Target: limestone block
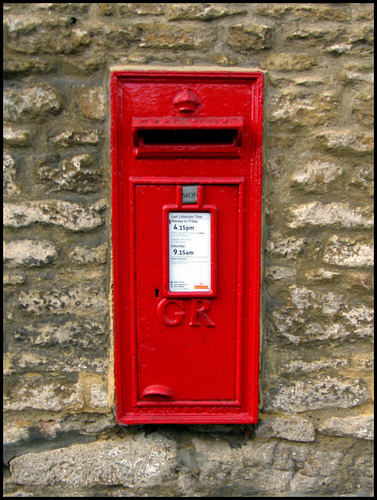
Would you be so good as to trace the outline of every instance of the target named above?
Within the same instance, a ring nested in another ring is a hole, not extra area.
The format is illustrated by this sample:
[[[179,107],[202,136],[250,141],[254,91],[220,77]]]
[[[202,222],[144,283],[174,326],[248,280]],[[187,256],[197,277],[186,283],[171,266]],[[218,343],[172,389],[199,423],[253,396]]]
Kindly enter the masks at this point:
[[[38,16],[33,15],[23,16],[9,16],[5,18],[6,45],[16,52],[30,54],[46,53],[49,54],[71,54],[76,52],[83,46],[87,46],[90,42],[90,37],[88,32],[76,26],[70,17],[50,17],[42,19]]]
[[[267,269],[266,274],[265,280],[268,282],[274,282],[282,280],[286,280],[290,278],[293,278],[297,276],[297,270],[286,267],[278,266],[272,266]]]
[[[334,3],[330,6],[318,4],[277,4],[258,4],[256,11],[258,15],[267,16],[275,18],[281,18],[283,15],[286,19],[290,15],[297,21],[303,19],[322,20],[345,21],[349,20],[351,16],[349,8],[345,7],[333,7]]]
[[[44,290],[32,289],[28,291],[21,291],[18,299],[19,305],[23,310],[30,313],[39,314],[53,313],[54,314],[65,314],[69,313],[81,315],[92,314],[104,314],[108,307],[107,296],[104,289],[93,286],[82,285],[78,285],[69,288],[56,290]]]
[[[347,6],[336,7],[332,5],[331,6],[318,4],[296,4],[292,12],[297,19],[310,18],[317,20],[346,21],[351,19],[351,15],[350,10]]]
[[[35,454],[41,451],[56,449],[74,444],[92,442],[96,440],[95,436],[88,434],[78,425],[73,425],[68,422],[62,422],[54,419],[44,420],[37,423],[29,420],[24,420],[18,421],[11,417],[5,425],[5,436],[3,450],[3,457],[4,465],[8,465],[9,461],[15,457],[29,453],[32,448]],[[102,428],[100,420],[97,425],[98,430]]]
[[[227,40],[227,44],[235,50],[236,52],[247,53],[265,49],[271,48],[272,44],[272,30],[270,27],[258,24],[238,24],[240,25],[233,26],[229,28],[229,34]]]
[[[288,31],[285,36],[286,40],[293,41],[298,40],[305,41],[305,45],[308,46],[320,45],[322,47],[341,39],[344,32],[344,29],[335,28],[322,25],[315,26],[302,28],[297,28],[292,31]]]
[[[363,446],[358,453],[365,457],[365,467],[355,465],[353,446],[345,447],[338,439],[335,446],[333,442],[330,447],[313,446],[312,444],[297,444],[282,442],[277,445],[274,464],[278,465],[277,460],[286,468],[293,466],[295,473],[289,487],[290,492],[298,496],[312,495],[316,496],[339,495],[341,491],[346,496],[351,492],[357,496],[362,496],[371,487],[370,480],[365,481],[373,461],[371,446]]]
[[[264,411],[284,411],[293,413],[297,412],[310,411],[327,408],[349,408],[360,405],[370,400],[370,396],[363,382],[359,379],[352,379],[344,381],[336,378],[327,377],[317,378],[318,377],[307,380],[299,380],[292,383],[280,382],[275,385],[264,394]]]
[[[91,155],[86,153],[67,158],[62,159],[57,166],[42,162],[37,168],[37,175],[40,180],[45,181],[51,187],[49,191],[59,191],[64,190],[82,193],[94,192],[99,190],[101,186],[102,174],[102,168],[96,163]]]
[[[347,310],[342,312],[342,316],[351,327],[350,329],[353,334],[361,338],[364,337],[372,337],[374,332],[374,309],[370,307],[366,307],[365,305],[361,305],[361,306],[350,308]]]
[[[106,384],[101,384],[97,384],[93,385],[90,389],[90,404],[92,408],[109,408],[109,396]]]
[[[3,285],[11,285],[24,284],[26,281],[26,276],[22,274],[3,274]]]
[[[321,291],[293,285],[288,287],[289,295],[286,300],[285,305],[274,310],[269,314],[277,333],[294,344],[306,343],[319,340],[324,341],[332,339],[344,340],[350,337],[355,337],[359,338],[371,336],[373,332],[373,311],[367,306],[350,307],[342,295],[332,292]]]
[[[3,221],[5,227],[17,228],[24,227],[37,223],[50,224],[55,225],[73,231],[89,231],[103,224],[103,220],[100,214],[103,208],[103,204],[97,204],[87,207],[81,204],[56,200],[47,200],[45,201],[32,201],[15,204],[9,203],[4,203]]]
[[[93,88],[84,88],[80,90],[78,95],[79,103],[80,108],[83,115],[88,118],[98,120],[104,119],[106,107],[105,109],[106,100],[104,91],[102,87],[95,87]]]
[[[219,464],[225,464],[229,467],[243,468],[244,467],[259,467],[272,465],[275,443],[264,443],[249,441],[241,448],[241,452],[242,460],[240,460],[240,455],[235,448],[230,447],[228,442],[212,436],[201,435],[192,438],[192,444],[196,454],[196,459],[203,474],[209,476],[214,473]]]
[[[49,373],[65,373],[90,372],[102,376],[108,372],[108,360],[103,357],[107,354],[96,352],[96,357],[90,356],[86,353],[81,353],[78,349],[70,351],[70,356],[64,357],[57,349],[48,351],[40,349],[39,351],[35,350],[27,352],[23,352],[5,356],[6,368],[3,375],[12,375],[23,374],[29,372],[36,372],[45,376]],[[102,383],[95,386],[95,392],[92,398],[87,398],[98,403],[94,406],[104,406],[107,404],[101,405],[97,404],[102,401],[107,401],[108,407],[108,395]]]
[[[56,258],[58,254],[56,246],[46,241],[26,239],[19,239],[17,240],[5,241],[3,244],[3,260],[8,265],[13,267],[21,265],[32,267],[36,266],[38,267],[46,265],[53,262]]]
[[[22,377],[18,380],[13,376],[6,378],[4,382],[5,387],[4,402],[4,411],[14,410],[18,411],[30,409],[53,411],[70,410],[77,410],[83,408],[84,401],[82,399],[79,386],[76,382],[60,377],[44,377],[42,380],[35,377],[29,378]]]
[[[121,54],[124,55],[128,53],[128,49],[133,41],[137,41],[141,39],[141,30],[139,26],[135,24],[130,24],[119,27],[107,23],[105,29],[101,26],[93,26],[90,31],[91,35],[91,43],[94,52],[98,57],[103,59],[103,54],[109,51],[113,53],[117,52],[117,57]],[[89,59],[84,53],[83,60],[90,64],[95,64],[95,59],[93,56]]]
[[[372,64],[368,65],[356,62],[351,62],[344,65],[343,69],[339,71],[338,76],[340,80],[348,84],[363,83],[365,82],[370,84],[374,83],[374,77],[373,66]]]
[[[373,243],[367,241],[359,238],[353,238],[339,237],[334,234],[327,242],[323,259],[326,263],[333,264],[344,267],[373,267],[374,263],[374,247]]]
[[[270,100],[267,107],[267,116],[269,121],[273,123],[287,123],[294,126],[316,126],[328,123],[336,116],[339,102],[339,97],[336,91],[330,90],[317,94],[309,93],[302,88],[284,88],[277,96],[273,96]]]
[[[107,244],[103,244],[96,247],[76,246],[73,250],[69,252],[69,258],[74,262],[78,264],[102,264],[106,263],[107,259]]]
[[[11,471],[13,480],[18,484],[29,485],[60,485],[72,488],[86,488],[99,485],[115,486],[122,485],[130,488],[142,486],[146,487],[160,484],[172,478],[177,463],[175,442],[155,433],[146,437],[140,433],[133,438],[129,436],[121,441],[109,440],[86,444],[77,445],[46,452],[26,454],[11,461]]]
[[[293,205],[288,208],[288,227],[295,228],[310,226],[333,226],[335,225],[348,228],[359,227],[369,228],[373,227],[374,221],[373,214],[369,207],[351,207],[348,203],[340,202],[333,202],[325,204],[318,201],[314,201],[309,203],[304,203]]]
[[[371,196],[375,195],[374,194],[374,171],[372,166],[368,166],[366,165],[356,170],[356,171],[352,177],[350,183],[354,187],[364,190]]]
[[[352,64],[347,64],[343,70],[339,72],[339,79],[343,81],[352,85],[356,83],[360,83],[366,82],[372,84],[374,83],[374,74],[371,66],[364,66],[357,63],[350,63]]]
[[[231,448],[228,442],[212,437],[202,436],[192,438],[194,453],[191,459],[191,467],[198,468],[200,472],[201,484],[205,491],[215,491],[219,484],[224,485],[230,480],[239,486],[241,491],[259,491],[272,493],[287,488],[293,472],[277,471],[272,467],[274,451],[277,444],[273,442],[263,443],[256,441],[248,441],[240,448]]]
[[[314,372],[323,373],[333,369],[337,370],[347,368],[350,366],[349,360],[345,358],[326,358],[323,359],[307,362],[301,360],[297,360],[284,363],[284,367],[282,369],[282,374],[287,374],[291,375],[300,376],[307,373],[312,373]]]
[[[311,192],[322,193],[326,192],[333,187],[334,182],[341,178],[343,174],[343,170],[338,164],[327,162],[323,162],[315,160],[302,165],[291,177],[291,186],[296,188],[301,189],[305,192]]]
[[[292,6],[285,4],[279,3],[281,4],[262,4],[262,3],[256,5],[256,13],[261,16],[276,17],[280,18],[287,14],[287,13],[292,11]]]
[[[320,268],[316,268],[318,269],[311,270],[305,273],[305,278],[310,281],[332,281],[341,275],[341,273],[327,270],[328,269]]]
[[[54,144],[65,147],[68,147],[80,145],[95,145],[99,143],[99,132],[96,130],[88,130],[76,131],[72,129],[67,129],[55,135],[52,135],[49,140]]]
[[[67,14],[83,14],[87,13],[88,9],[90,8],[90,4],[86,3],[36,3],[31,6],[27,5],[28,9],[33,10],[35,9],[39,11],[47,11],[63,13]]]
[[[16,75],[21,74],[27,74],[34,73],[47,74],[53,71],[54,66],[52,62],[41,61],[39,58],[29,56],[25,58],[20,58],[19,54],[9,54],[4,61],[4,75],[12,78]]]
[[[23,88],[17,90],[9,89],[4,89],[3,100],[3,113],[5,121],[14,122],[23,122],[27,120],[43,121],[49,117],[60,112],[62,99],[59,91],[46,83],[42,83],[33,87]]]
[[[332,130],[319,132],[316,135],[316,141],[319,147],[330,151],[343,153],[347,152],[363,154],[373,153],[374,149],[374,138],[373,133],[356,131],[350,129],[348,130]]]
[[[163,15],[164,11],[163,5],[156,3],[124,3],[122,4],[118,4],[118,14],[121,16],[127,16],[130,14],[134,14],[143,16],[150,15]],[[98,4],[101,5],[112,5],[110,4]]]
[[[23,128],[12,126],[5,125],[3,128],[3,139],[4,143],[10,146],[19,146],[21,147],[29,145],[31,136],[30,131]]]
[[[353,417],[347,417],[343,418],[337,417],[332,417],[322,422],[318,428],[318,432],[332,436],[347,436],[369,440],[374,440],[374,414],[368,415],[361,415]]]
[[[93,120],[102,120],[105,116],[105,102],[106,100],[104,91],[102,87],[85,88],[85,87],[80,90],[78,95],[79,103],[80,108],[83,115]]]
[[[189,49],[199,49],[204,51],[210,48],[214,43],[217,37],[216,29],[210,28],[204,28],[184,26],[173,26],[165,24],[143,24],[141,41],[138,46],[145,48],[174,49],[188,50]]]
[[[213,19],[241,14],[245,14],[247,11],[244,6],[233,6],[221,4],[209,4],[194,3],[190,4],[167,4],[167,10],[166,17],[168,21],[177,20],[198,20],[209,21]]]
[[[304,54],[279,53],[275,53],[269,55],[266,60],[260,62],[260,64],[262,69],[274,70],[278,70],[286,72],[291,71],[304,71],[310,69],[314,67],[318,64],[317,58]]]
[[[307,243],[307,239],[294,236],[284,237],[281,233],[275,232],[271,234],[271,239],[267,243],[267,250],[270,255],[275,256],[279,256],[284,257],[287,259],[295,259],[298,255],[303,253]]]
[[[361,124],[367,127],[373,126],[374,120],[374,95],[369,92],[363,92],[356,95],[354,99],[352,112],[356,122]]]
[[[256,430],[256,436],[260,437],[271,438],[269,437],[281,438],[292,441],[310,442],[315,440],[315,432],[313,424],[303,418],[292,416],[294,417],[286,418],[272,417],[262,421],[258,426]]]
[[[24,325],[16,330],[15,335],[15,339],[20,342],[24,342],[27,346],[38,346],[45,347],[57,346],[59,350],[64,347],[68,346],[77,347],[81,352],[87,350],[92,350],[106,347],[108,338],[108,334],[106,326],[100,322],[88,319],[74,321],[70,320],[61,321],[58,325],[52,322],[44,321],[40,323],[33,323],[33,325]]]
[[[18,195],[20,193],[19,189],[16,184],[16,164],[15,160],[12,155],[4,151],[3,154],[3,195],[7,197],[14,196]]]

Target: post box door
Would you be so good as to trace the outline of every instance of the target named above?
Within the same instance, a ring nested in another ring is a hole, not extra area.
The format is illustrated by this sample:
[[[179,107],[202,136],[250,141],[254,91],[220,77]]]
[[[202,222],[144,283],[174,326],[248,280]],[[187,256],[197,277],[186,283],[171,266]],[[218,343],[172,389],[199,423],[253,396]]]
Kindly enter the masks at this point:
[[[239,342],[242,332],[238,331],[237,315],[238,302],[237,289],[239,244],[238,240],[239,194],[238,185],[204,185],[204,204],[201,210],[194,208],[189,212],[182,212],[182,207],[174,212],[183,218],[185,214],[199,218],[201,214],[212,215],[205,209],[206,205],[216,206],[218,220],[213,237],[212,252],[217,254],[217,259],[212,264],[212,274],[216,275],[218,292],[215,297],[208,298],[198,290],[198,296],[187,297],[184,293],[179,297],[164,297],[164,283],[161,263],[164,258],[163,253],[169,238],[168,232],[164,230],[163,208],[168,204],[174,206],[178,184],[135,184],[135,239],[136,287],[137,402],[142,405],[146,403],[156,405],[183,403],[190,406],[205,403],[237,403],[237,372],[241,369]],[[181,267],[193,268],[202,257],[200,253],[200,242],[196,245],[189,237],[194,231],[194,225],[178,223],[175,239],[177,251],[183,253]],[[169,390],[169,397],[158,393],[157,389],[145,395],[145,391],[154,386],[161,386]],[[210,232],[210,228],[203,228],[202,233]],[[203,267],[211,267],[209,260]],[[208,241],[205,234],[201,237]]]

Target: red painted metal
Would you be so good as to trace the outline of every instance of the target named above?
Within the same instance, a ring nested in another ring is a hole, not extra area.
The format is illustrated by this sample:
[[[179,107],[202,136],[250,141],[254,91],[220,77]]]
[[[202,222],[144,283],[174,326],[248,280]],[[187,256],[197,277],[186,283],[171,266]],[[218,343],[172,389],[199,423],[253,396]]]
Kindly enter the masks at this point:
[[[117,420],[125,424],[162,423],[256,423],[258,416],[260,270],[260,227],[262,160],[263,78],[260,72],[132,71],[113,71],[111,79],[111,114],[113,242],[114,337]],[[192,292],[169,291],[169,216],[171,212],[210,213],[211,289]],[[197,202],[182,205],[182,186],[197,186]]]

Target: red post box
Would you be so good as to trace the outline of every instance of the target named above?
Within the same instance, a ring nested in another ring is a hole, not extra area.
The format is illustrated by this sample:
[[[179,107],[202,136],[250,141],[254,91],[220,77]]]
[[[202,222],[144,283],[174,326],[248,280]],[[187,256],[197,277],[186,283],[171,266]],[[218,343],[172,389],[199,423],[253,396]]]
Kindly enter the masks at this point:
[[[259,72],[134,70],[114,71],[111,78],[111,116],[113,247],[114,338],[117,421],[126,424],[157,423],[257,423],[258,401],[260,279],[260,237],[262,150],[263,74]]]

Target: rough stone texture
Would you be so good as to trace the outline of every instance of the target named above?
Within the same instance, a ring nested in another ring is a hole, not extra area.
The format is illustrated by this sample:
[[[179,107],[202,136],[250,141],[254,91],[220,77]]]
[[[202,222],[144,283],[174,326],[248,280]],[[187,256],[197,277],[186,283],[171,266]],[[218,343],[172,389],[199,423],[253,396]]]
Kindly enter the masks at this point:
[[[279,334],[287,341],[297,345],[320,341],[326,341],[334,339],[344,340],[348,338],[357,338],[373,335],[373,309],[365,305],[359,305],[355,307],[346,303],[344,295],[331,292],[325,293],[304,287],[299,287],[292,285],[288,287],[289,297],[283,307],[275,306],[271,313],[271,321],[275,330],[274,337]],[[306,320],[310,313],[310,323]]]
[[[104,343],[107,336],[103,325],[97,321],[77,321],[67,320],[57,325],[50,323],[33,324],[33,326],[26,325],[19,328],[15,333],[15,339],[20,342],[24,342],[27,344],[45,347],[58,346],[59,349],[66,346],[71,347],[78,347],[81,351],[89,349],[91,350],[99,347]]]
[[[14,122],[23,122],[27,120],[33,120],[40,121],[45,119],[51,114],[57,114],[61,108],[61,97],[58,91],[54,88],[47,84],[43,83],[34,87],[15,90],[5,89],[3,97],[3,113],[5,121]]]
[[[59,411],[63,409],[76,410],[83,408],[84,402],[80,393],[78,384],[69,380],[52,377],[49,381],[46,376],[42,382],[35,376],[27,381],[23,379],[10,381],[5,379],[4,411],[8,410],[19,411],[32,408],[38,410]]]
[[[346,152],[359,154],[368,153],[372,153],[374,150],[374,135],[368,132],[360,132],[358,131],[354,132],[350,130],[337,130],[335,131],[324,131],[319,133],[317,137],[318,142],[324,149],[336,152],[340,150]]]
[[[48,181],[48,184],[51,185],[50,191],[58,191],[62,190],[73,191],[80,193],[85,193],[98,191],[101,187],[101,182],[102,172],[100,166],[95,164],[94,159],[88,154],[82,154],[73,157],[62,159],[57,166],[52,166],[43,162],[37,168],[37,176],[42,181]]]
[[[216,4],[168,4],[167,8],[166,17],[168,21],[177,20],[199,20],[208,21],[227,16],[233,16],[239,14],[245,14],[247,11],[245,7],[241,6],[231,6]]]
[[[46,241],[37,241],[26,239],[21,240],[16,240],[4,242],[3,249],[3,261],[13,267],[20,265],[31,266],[43,266],[52,262],[57,256],[57,250],[55,246]]]
[[[9,153],[3,152],[3,195],[7,197],[15,196],[19,194],[19,189],[16,184],[16,163],[14,159]]]
[[[262,69],[272,70],[289,71],[304,71],[312,68],[317,65],[317,58],[303,54],[297,54],[281,53],[279,54],[273,54],[269,55],[265,61],[261,61],[261,65]]]
[[[88,45],[90,42],[89,32],[73,26],[72,20],[66,17],[50,18],[43,19],[36,17],[22,18],[9,16],[6,20],[5,25],[5,31],[8,39],[7,42],[9,47],[16,52],[31,54],[43,52],[46,53],[74,53],[83,45]]]
[[[317,200],[313,202],[295,205],[289,207],[289,215],[288,226],[294,228],[310,225],[315,226],[330,226],[337,225],[348,228],[357,227],[362,227],[369,228],[373,227],[374,222],[374,218],[369,207],[352,207],[346,203],[333,202],[328,204],[323,204]]]
[[[332,436],[348,436],[370,440],[374,440],[374,415],[365,415],[367,416],[348,417],[344,418],[332,417],[321,424],[318,428],[319,432]]]
[[[64,314],[68,312],[72,312],[76,314],[87,314],[88,309],[93,313],[103,313],[107,308],[107,304],[105,292],[101,288],[78,285],[67,289],[52,291],[49,290],[45,291],[34,289],[27,291],[21,291],[19,298],[19,306],[26,311],[30,313],[43,314],[47,312],[58,314]]]
[[[25,129],[12,126],[4,126],[3,131],[3,139],[4,143],[10,146],[26,146],[30,144],[30,132]]]
[[[258,427],[256,431],[256,436],[259,437],[269,438],[273,437],[286,439],[292,441],[310,442],[315,440],[315,430],[313,424],[299,417],[292,417],[288,419],[271,417],[271,418],[264,420]]]
[[[94,485],[121,485],[129,487],[140,486],[154,486],[171,478],[177,463],[175,453],[175,443],[160,436],[153,436],[150,440],[141,435],[128,442],[106,441],[90,444],[73,446],[69,448],[34,454],[27,454],[12,461],[11,470],[16,483],[25,485],[38,483],[47,486],[59,485],[74,488],[90,487]]]
[[[227,41],[228,45],[232,47],[237,52],[247,53],[251,51],[256,51],[266,49],[271,47],[272,39],[272,30],[268,26],[254,25],[239,25],[229,28],[229,35]]]
[[[353,186],[366,191],[366,193],[373,197],[374,193],[374,172],[372,166],[364,166],[356,171],[356,172],[352,177],[350,183]]]
[[[4,206],[4,223],[5,227],[18,228],[28,226],[34,223],[40,223],[56,225],[72,231],[84,231],[93,229],[104,223],[98,212],[102,210],[103,206],[97,207],[98,206],[87,208],[79,204],[70,202],[52,201],[33,201],[16,204],[6,203]]]
[[[289,123],[290,125],[303,127],[311,125],[316,126],[331,122],[336,115],[339,101],[339,97],[335,91],[327,91],[313,96],[313,92],[308,93],[307,91],[301,88],[299,89],[295,88],[292,90],[288,88],[283,90],[278,97],[271,100],[272,111],[268,115],[269,121],[275,123]]]
[[[324,261],[330,264],[335,264],[339,266],[356,267],[373,267],[374,261],[374,245],[371,243],[357,241],[357,239],[351,238],[340,238],[336,235],[331,238],[328,241],[325,248]]]
[[[183,50],[196,49],[206,50],[216,41],[216,33],[212,28],[208,29],[196,27],[194,28],[189,27],[183,28],[169,25],[153,24],[146,24],[142,26],[142,36],[140,44],[140,47],[147,48],[172,49],[179,49]]]
[[[331,187],[343,174],[343,169],[339,166],[333,163],[314,161],[304,165],[294,173],[291,179],[291,186],[302,190],[306,192],[311,192],[320,193],[328,191]]]
[[[17,274],[4,274],[3,277],[3,285],[13,285],[22,284],[26,282],[26,278],[25,275]]]
[[[277,384],[271,389],[265,399],[265,405],[264,409],[267,411],[275,411],[282,410],[290,413],[329,408],[329,407],[342,408],[349,408],[357,406],[370,400],[370,397],[360,378],[344,382],[338,379],[333,379],[327,376],[323,379],[314,379],[306,381],[299,380],[299,381],[289,384],[283,381]]]
[[[4,301],[4,495],[9,496],[104,496],[373,496],[373,305],[374,83],[373,4],[259,3],[119,3],[4,3],[3,89]],[[111,66],[132,64],[173,68],[178,65],[206,69],[215,64],[224,71],[239,68],[264,70],[264,139],[263,158],[260,411],[257,425],[150,425],[122,427],[116,423],[115,412],[111,261],[111,123],[109,78]]]
[[[279,233],[274,233],[268,243],[267,249],[271,255],[284,257],[287,259],[294,259],[298,255],[303,253],[307,242],[306,238],[301,238],[293,236],[289,237],[284,237]]]
[[[75,247],[69,254],[69,256],[73,262],[80,264],[102,264],[106,263],[107,259],[107,245],[101,245],[95,248],[88,248],[80,246]]]
[[[178,448],[169,432],[167,437],[157,433],[146,436],[130,434],[124,435],[122,440],[114,439],[86,444],[80,444],[50,451],[42,451],[38,454],[28,453],[12,459],[10,469],[15,482],[26,487],[26,491],[34,491],[30,487],[36,484],[46,487],[44,491],[52,492],[64,487],[65,492],[82,491],[95,487],[97,492],[105,493],[104,486],[112,486],[113,495],[126,490],[131,497],[144,494],[153,486],[156,492],[170,496],[198,496],[201,492],[207,494],[212,491],[218,496],[232,493],[241,496],[249,496],[256,492],[263,496],[283,492],[283,496],[302,493],[326,495],[341,488],[345,495],[351,491],[364,496],[371,484],[371,476],[363,476],[371,462],[373,449],[366,450],[362,460],[358,460],[347,474],[352,454],[352,448],[340,445],[335,451],[332,446],[317,450],[309,444],[280,443],[272,442],[257,445],[252,440],[234,448],[224,442],[220,443],[212,438],[193,437],[189,447]],[[341,475],[345,473],[347,478],[342,484]],[[352,491],[353,486],[358,480],[360,484]]]
[[[91,119],[95,119],[99,120],[104,118],[105,110],[105,95],[102,88],[85,88],[80,91],[79,96],[79,103],[82,114],[86,117]]]
[[[87,131],[89,130],[81,131],[75,131],[71,129],[67,129],[56,135],[51,137],[51,141],[53,144],[57,144],[64,147],[71,147],[77,145],[93,145],[98,144],[99,140],[99,135],[97,131],[93,130]]]

